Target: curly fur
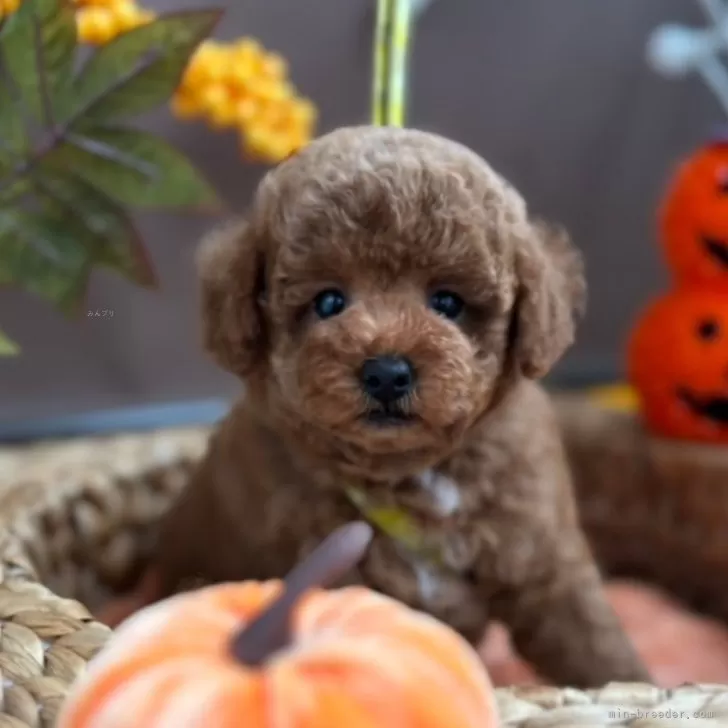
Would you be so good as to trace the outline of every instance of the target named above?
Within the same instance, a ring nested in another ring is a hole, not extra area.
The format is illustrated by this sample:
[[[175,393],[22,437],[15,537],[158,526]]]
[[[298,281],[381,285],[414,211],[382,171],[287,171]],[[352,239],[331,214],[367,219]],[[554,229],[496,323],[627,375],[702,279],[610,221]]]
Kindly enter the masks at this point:
[[[601,579],[581,531],[557,428],[548,399],[535,380],[547,373],[571,343],[586,295],[581,260],[564,231],[529,218],[524,200],[473,151],[439,136],[412,130],[360,127],[334,131],[266,174],[247,219],[224,227],[205,240],[199,256],[206,346],[220,364],[246,382],[246,393],[213,436],[207,459],[165,522],[155,560],[158,596],[173,592],[198,577],[206,581],[282,576],[303,554],[336,526],[359,516],[342,491],[347,483],[363,488],[377,503],[406,509],[445,557],[444,568],[398,549],[384,534],[377,535],[366,561],[352,577],[443,619],[475,643],[491,617],[506,622],[521,653],[549,679],[578,686],[647,677],[603,596]],[[375,427],[364,417],[370,405],[355,376],[365,358],[384,353],[407,356],[418,373],[416,392],[405,404],[412,419],[403,427]],[[459,292],[468,305],[456,324],[427,307],[427,294],[440,286]],[[351,304],[336,318],[317,320],[310,304],[319,291],[334,286],[345,291]]]

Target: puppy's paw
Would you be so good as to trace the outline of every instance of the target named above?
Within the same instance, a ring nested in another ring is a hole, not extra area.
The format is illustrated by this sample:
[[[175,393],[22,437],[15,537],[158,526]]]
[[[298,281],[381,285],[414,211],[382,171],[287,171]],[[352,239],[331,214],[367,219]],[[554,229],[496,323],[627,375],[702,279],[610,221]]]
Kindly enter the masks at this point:
[[[115,599],[108,603],[100,610],[96,613],[95,617],[97,621],[102,623],[113,629],[130,617],[140,609],[146,606],[140,594],[133,594]]]
[[[138,611],[156,601],[158,597],[160,581],[156,573],[150,569],[131,593],[114,599],[99,610],[95,616],[96,620],[114,629]]]

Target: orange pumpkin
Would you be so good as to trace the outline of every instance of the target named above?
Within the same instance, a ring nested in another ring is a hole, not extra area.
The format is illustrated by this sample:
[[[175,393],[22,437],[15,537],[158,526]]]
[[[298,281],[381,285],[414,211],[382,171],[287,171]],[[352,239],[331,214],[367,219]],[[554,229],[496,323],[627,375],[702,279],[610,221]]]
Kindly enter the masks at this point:
[[[634,328],[628,346],[628,375],[639,396],[641,412],[647,427],[660,436],[713,443],[728,443],[728,292],[711,289],[683,288],[660,297],[649,306]]]
[[[660,212],[660,231],[668,264],[676,281],[682,284],[691,283],[717,282],[728,286],[728,142],[722,141],[710,144],[700,149],[680,165],[669,186]]]
[[[478,656],[461,637],[434,619],[363,587],[352,587],[329,591],[309,587],[351,567],[372,533],[365,524],[353,524],[337,532],[283,582],[248,582],[211,587],[173,598],[142,611],[122,625],[69,697],[57,728],[163,728],[260,728],[278,726],[330,728],[494,728],[498,723],[492,687]]]

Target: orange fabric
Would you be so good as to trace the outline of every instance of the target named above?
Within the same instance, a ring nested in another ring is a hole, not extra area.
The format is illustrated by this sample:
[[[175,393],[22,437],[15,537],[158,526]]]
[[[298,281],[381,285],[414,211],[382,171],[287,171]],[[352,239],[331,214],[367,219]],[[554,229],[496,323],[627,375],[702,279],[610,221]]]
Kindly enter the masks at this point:
[[[728,683],[728,628],[714,621],[693,614],[669,597],[658,590],[646,586],[616,581],[608,586],[609,598],[652,676],[653,682],[662,687],[674,687],[687,682],[712,683]],[[514,653],[505,630],[499,626],[489,633],[481,651],[495,686],[545,684],[526,663]]]

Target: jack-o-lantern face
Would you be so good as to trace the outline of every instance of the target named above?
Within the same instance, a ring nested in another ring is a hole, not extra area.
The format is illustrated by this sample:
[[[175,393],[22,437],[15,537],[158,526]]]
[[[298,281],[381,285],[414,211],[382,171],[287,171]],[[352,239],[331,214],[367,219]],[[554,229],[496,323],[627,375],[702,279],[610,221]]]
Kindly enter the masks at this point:
[[[717,443],[728,443],[728,292],[700,289],[683,289],[665,295],[652,303],[637,323],[632,333],[628,348],[628,373],[630,381],[638,393],[645,424],[653,433],[667,437]]]
[[[663,203],[660,219],[660,230],[668,264],[675,279],[681,283],[717,281],[728,283],[728,143],[721,142],[704,147],[684,162],[676,172]]]

